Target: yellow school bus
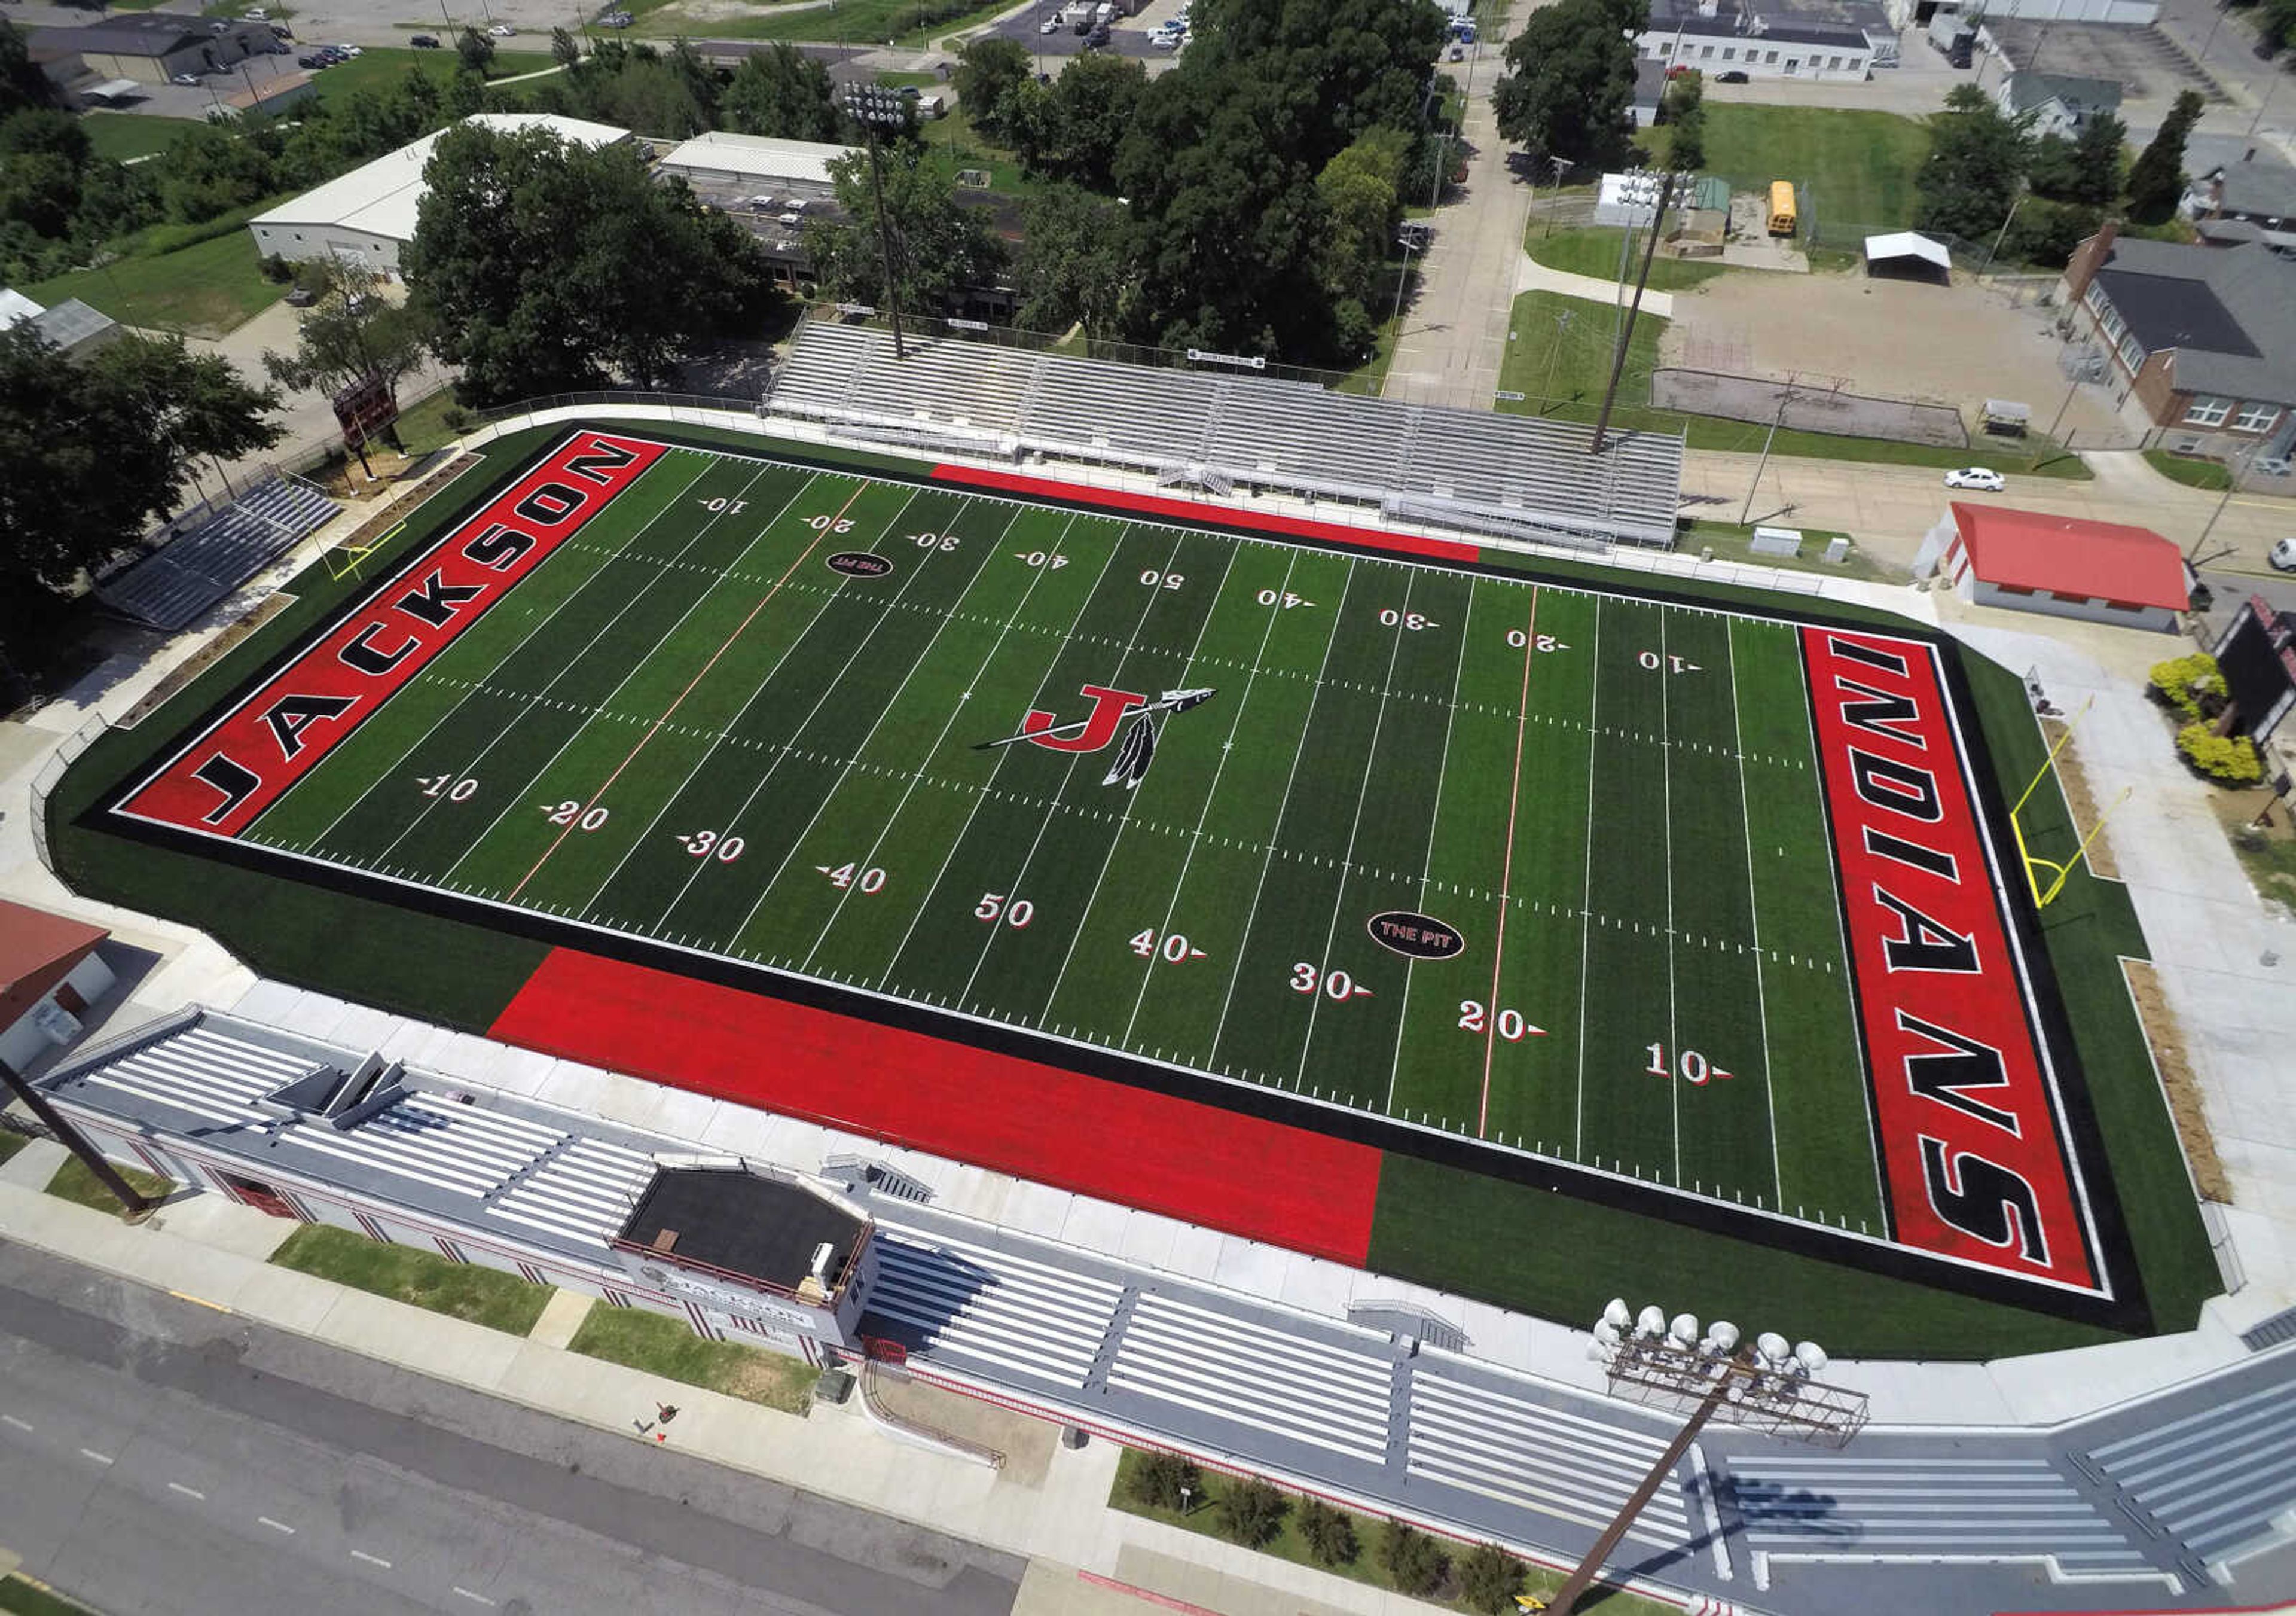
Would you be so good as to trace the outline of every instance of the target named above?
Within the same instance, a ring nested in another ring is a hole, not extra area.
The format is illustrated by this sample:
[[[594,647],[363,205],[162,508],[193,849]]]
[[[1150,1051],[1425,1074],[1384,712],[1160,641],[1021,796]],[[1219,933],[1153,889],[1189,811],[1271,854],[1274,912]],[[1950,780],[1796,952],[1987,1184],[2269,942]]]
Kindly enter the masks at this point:
[[[1793,187],[1790,182],[1780,180],[1772,182],[1769,193],[1767,232],[1770,235],[1784,237],[1794,235],[1797,226],[1796,200]]]

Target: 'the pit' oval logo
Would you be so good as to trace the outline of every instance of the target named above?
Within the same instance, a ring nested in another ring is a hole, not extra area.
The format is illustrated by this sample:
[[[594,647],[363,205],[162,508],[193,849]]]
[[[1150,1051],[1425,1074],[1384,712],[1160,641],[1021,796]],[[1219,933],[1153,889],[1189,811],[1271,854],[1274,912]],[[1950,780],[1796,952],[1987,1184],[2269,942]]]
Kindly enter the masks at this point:
[[[843,552],[828,555],[824,563],[831,570],[854,578],[879,578],[890,574],[894,569],[892,561],[871,552]]]
[[[1453,957],[1464,952],[1466,942],[1457,928],[1432,916],[1407,911],[1387,911],[1371,916],[1365,926],[1373,939],[1391,951],[1413,958],[1439,959]]]

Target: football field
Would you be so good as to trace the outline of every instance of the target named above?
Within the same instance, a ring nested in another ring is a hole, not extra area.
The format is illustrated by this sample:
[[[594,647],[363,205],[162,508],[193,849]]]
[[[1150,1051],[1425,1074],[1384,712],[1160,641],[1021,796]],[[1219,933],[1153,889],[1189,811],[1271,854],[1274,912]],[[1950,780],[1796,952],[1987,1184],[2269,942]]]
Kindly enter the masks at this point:
[[[1925,1141],[1900,1181],[1864,1012],[1806,623],[1578,588],[1427,559],[1330,548],[956,487],[631,439],[586,467],[565,449],[356,604],[294,664],[187,741],[114,811],[283,856],[753,969],[938,1015],[952,1038],[981,1022],[1142,1063],[1442,1134],[1461,1144],[1870,1239],[1903,1241]],[[1939,1194],[1989,1194],[1950,1153],[1931,1172],[1930,1208],[1952,1226],[1937,1252],[2066,1275],[2067,1251],[2036,1253],[2047,1206],[1958,1218]],[[1889,947],[1949,954],[1957,929],[1880,892],[1901,918]],[[1898,1007],[1897,1027],[1950,1056],[1968,1042]],[[1906,656],[1872,636],[1836,652],[1903,669]],[[1964,850],[1956,882],[1990,904],[1984,855]],[[1996,950],[1983,966],[2015,1001],[2020,968]]]

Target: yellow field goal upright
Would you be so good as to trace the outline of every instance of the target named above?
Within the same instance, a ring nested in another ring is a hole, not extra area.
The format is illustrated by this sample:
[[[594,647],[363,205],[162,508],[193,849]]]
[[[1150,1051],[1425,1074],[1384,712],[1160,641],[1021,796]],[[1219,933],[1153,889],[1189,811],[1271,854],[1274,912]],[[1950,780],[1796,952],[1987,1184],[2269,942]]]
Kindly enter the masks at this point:
[[[379,536],[363,542],[353,539],[322,554],[332,577],[337,579],[357,577],[365,562],[373,553],[388,544],[404,529],[406,524],[402,521]]]
[[[2070,857],[2062,863],[2033,853],[2028,843],[2021,816],[2022,809],[2044,778],[2051,775],[2063,749],[2068,745],[2094,701],[2093,696],[2066,726],[2009,813],[2022,868],[2038,908],[2045,908],[2061,894],[2072,868],[2085,861],[2088,849],[2112,815],[2133,792],[2127,787],[2082,837]],[[2078,821],[2072,815],[2070,794],[2062,791],[2069,819],[2078,830]],[[2045,891],[2041,883],[2044,870],[2053,877]]]

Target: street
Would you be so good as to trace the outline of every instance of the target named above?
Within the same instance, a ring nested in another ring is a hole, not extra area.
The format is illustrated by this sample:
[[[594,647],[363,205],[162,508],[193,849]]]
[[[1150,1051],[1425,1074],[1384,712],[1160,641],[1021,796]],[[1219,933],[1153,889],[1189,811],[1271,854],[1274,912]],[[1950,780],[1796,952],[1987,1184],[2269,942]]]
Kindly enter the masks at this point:
[[[991,1616],[1012,1610],[1024,1565],[1013,1556],[540,1415],[4,1244],[0,1262],[0,1543],[23,1555],[25,1571],[114,1616],[139,1612],[364,1615],[367,1612],[654,1610],[762,1616]]]

